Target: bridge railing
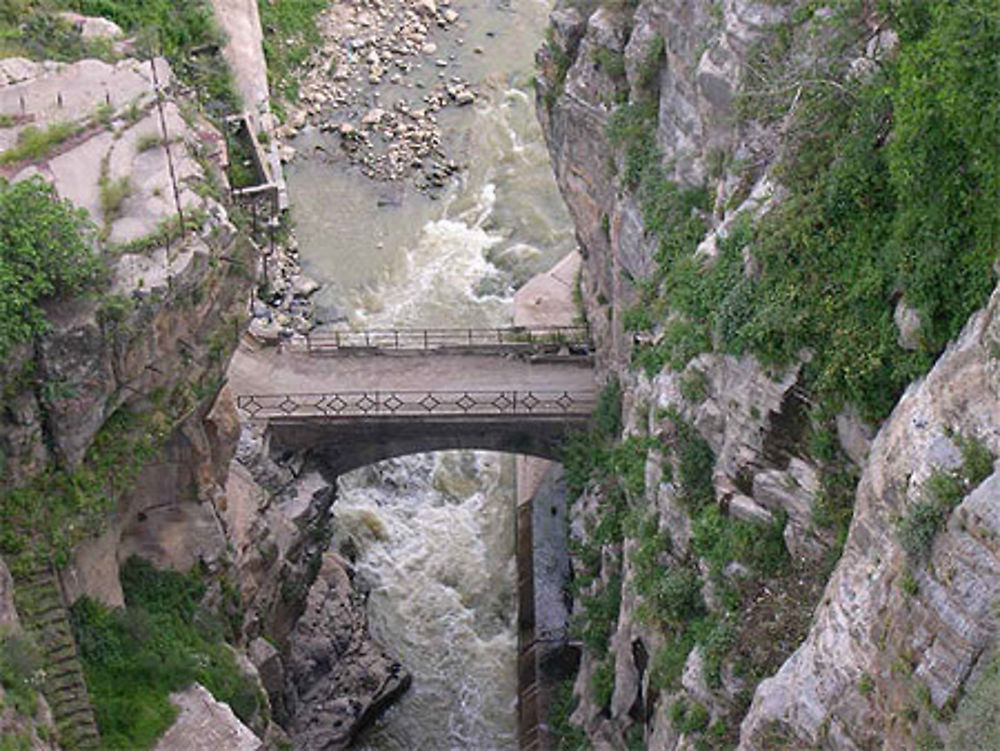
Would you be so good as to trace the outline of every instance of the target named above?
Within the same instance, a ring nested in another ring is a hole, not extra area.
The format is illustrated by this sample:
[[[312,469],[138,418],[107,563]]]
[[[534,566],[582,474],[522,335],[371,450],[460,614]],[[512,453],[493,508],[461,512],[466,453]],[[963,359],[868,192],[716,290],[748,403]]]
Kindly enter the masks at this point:
[[[550,326],[546,327],[385,329],[354,331],[312,332],[307,337],[308,352],[315,354],[329,353],[352,349],[403,350],[428,350],[463,347],[499,347],[554,348],[564,346],[578,349],[591,347],[589,327],[583,326]]]
[[[597,395],[591,391],[553,391],[539,390],[505,391],[436,391],[374,390],[302,394],[237,395],[237,408],[251,419],[266,419],[296,417],[317,417],[355,419],[359,417],[380,418],[434,416],[508,416],[515,415],[545,417],[588,414],[595,408]]]

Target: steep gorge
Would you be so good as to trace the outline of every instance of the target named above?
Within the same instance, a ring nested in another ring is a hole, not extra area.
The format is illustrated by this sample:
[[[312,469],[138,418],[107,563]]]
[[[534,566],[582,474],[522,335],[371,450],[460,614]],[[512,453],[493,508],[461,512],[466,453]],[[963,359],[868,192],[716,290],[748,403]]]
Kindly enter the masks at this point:
[[[998,219],[988,201],[997,188],[996,134],[978,118],[997,111],[996,14],[980,3],[906,5],[721,2],[645,0],[636,4],[559,4],[539,57],[538,107],[561,189],[574,219],[585,260],[582,296],[602,349],[609,410],[620,392],[621,421],[611,419],[591,438],[603,448],[572,451],[567,466],[582,495],[574,505],[574,611],[584,656],[575,685],[564,687],[551,716],[557,748],[979,748],[997,741],[983,700],[994,642],[997,569],[993,551],[998,436],[994,272]]]

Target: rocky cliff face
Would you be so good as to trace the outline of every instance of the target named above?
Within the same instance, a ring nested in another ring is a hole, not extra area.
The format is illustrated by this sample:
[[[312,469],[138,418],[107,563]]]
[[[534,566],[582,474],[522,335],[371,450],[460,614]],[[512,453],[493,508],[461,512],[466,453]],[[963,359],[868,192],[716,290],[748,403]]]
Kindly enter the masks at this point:
[[[862,82],[893,55],[899,40],[889,20],[865,9],[852,16],[849,35],[824,24],[837,13],[796,4],[644,0],[633,7],[559,4],[539,59],[538,107],[560,186],[574,219],[585,260],[582,292],[591,324],[601,344],[603,370],[621,382],[622,420],[608,456],[583,462],[590,487],[574,508],[576,617],[585,649],[572,700],[553,721],[565,738],[581,727],[594,748],[935,748],[949,738],[950,723],[986,665],[994,643],[997,581],[992,508],[1000,494],[992,458],[998,454],[995,298],[969,322],[926,377],[907,388],[889,417],[862,419],[849,398],[826,410],[813,378],[817,344],[780,363],[737,350],[725,337],[737,327],[723,320],[696,345],[675,334],[697,309],[673,259],[689,253],[707,276],[720,266],[740,227],[758,227],[799,189],[804,161],[824,147],[816,141],[803,151],[803,117],[817,131],[825,124],[807,105],[809,72],[822,69],[833,87]],[[918,348],[920,315],[886,295],[900,349]],[[755,245],[743,243],[729,287],[763,277]],[[677,210],[664,197],[690,190],[704,196]],[[696,227],[680,252],[674,228],[691,220]],[[776,110],[763,114],[759,99],[778,95],[787,92]],[[656,180],[647,180],[642,159],[658,163]],[[650,361],[643,353],[659,347],[664,357]],[[712,308],[698,315],[725,317]]]
[[[124,605],[120,565],[135,555],[162,569],[205,572],[207,613],[229,613],[240,667],[267,698],[243,722],[198,684],[171,697],[180,717],[156,745],[160,751],[217,745],[226,737],[241,748],[345,749],[360,728],[408,686],[409,675],[369,639],[362,595],[353,590],[350,565],[325,556],[333,487],[299,458],[276,449],[276,460],[262,434],[241,422],[225,380],[226,367],[244,329],[259,258],[249,231],[230,222],[225,141],[162,59],[44,63],[12,58],[0,60],[0,175],[13,181],[41,178],[90,216],[108,271],[108,285],[91,295],[49,301],[49,329],[13,351],[0,368],[0,526],[0,548],[24,585],[54,563],[66,605],[86,596],[115,608]],[[18,706],[0,715],[0,726],[40,749],[50,747],[40,737],[61,738],[30,675],[11,672],[7,651],[21,638],[11,579],[0,559],[0,687],[12,684],[43,707]],[[255,3],[215,5],[237,37],[228,50],[241,88],[266,113],[267,80]],[[39,153],[13,158],[21,144],[35,132],[61,134]],[[30,498],[37,512],[25,517],[12,499]],[[118,52],[130,49],[128,40],[116,42]]]

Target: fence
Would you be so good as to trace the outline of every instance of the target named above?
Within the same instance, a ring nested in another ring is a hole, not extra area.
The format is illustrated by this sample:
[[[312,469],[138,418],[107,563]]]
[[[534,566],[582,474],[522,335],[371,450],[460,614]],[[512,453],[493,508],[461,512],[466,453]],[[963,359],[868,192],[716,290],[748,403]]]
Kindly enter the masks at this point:
[[[571,351],[590,350],[591,346],[589,329],[585,326],[553,326],[547,327],[394,329],[311,333],[307,339],[309,353],[317,354],[354,349],[404,350],[428,350],[465,347],[495,347],[556,348],[567,346]]]
[[[237,397],[237,407],[251,419],[300,417],[355,418],[361,417],[380,418],[409,416],[413,417],[433,415],[456,416],[470,415],[481,416],[557,416],[590,414],[596,403],[596,393],[589,391],[422,391],[376,390],[304,394],[241,395]]]

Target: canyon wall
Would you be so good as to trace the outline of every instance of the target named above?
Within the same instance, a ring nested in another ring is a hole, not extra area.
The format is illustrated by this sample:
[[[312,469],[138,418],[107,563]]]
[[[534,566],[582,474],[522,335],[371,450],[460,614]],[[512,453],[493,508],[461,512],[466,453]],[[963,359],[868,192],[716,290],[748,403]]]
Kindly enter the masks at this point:
[[[889,322],[885,350],[902,359],[923,348],[929,355],[906,390],[886,374],[853,392],[825,390],[825,357],[838,346],[835,333],[823,332],[786,357],[767,356],[770,339],[749,347],[736,340],[759,307],[732,291],[768,295],[773,258],[780,254],[790,276],[813,236],[831,231],[828,213],[776,251],[761,233],[790,224],[781,206],[801,206],[851,155],[824,150],[830,119],[864,106],[866,88],[896,59],[899,21],[867,7],[817,9],[805,4],[644,0],[635,5],[559,3],[539,57],[538,111],[585,261],[581,292],[602,356],[609,405],[620,393],[620,418],[605,435],[608,451],[579,460],[583,494],[573,507],[576,635],[585,645],[581,671],[551,721],[565,747],[678,749],[699,748],[782,749],[969,748],[966,716],[981,675],[990,674],[998,568],[995,555],[998,433],[996,298],[983,293],[996,282],[987,261],[971,318],[950,330],[947,349],[927,343],[929,322],[897,288],[886,290],[879,315]],[[867,353],[860,337],[840,373],[864,370]],[[813,302],[805,297],[784,310],[789,331]],[[889,113],[872,141],[876,155],[894,123]],[[819,76],[825,88],[851,90],[843,99],[814,91]],[[890,399],[879,409],[865,407],[879,390]],[[703,280],[728,273],[721,291]],[[719,310],[741,304],[744,314]]]

